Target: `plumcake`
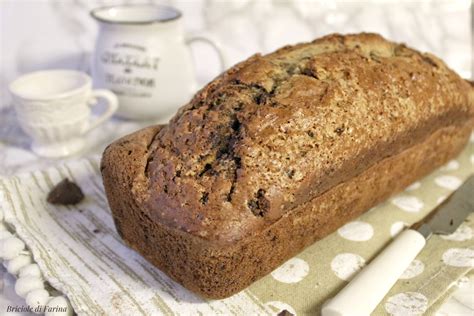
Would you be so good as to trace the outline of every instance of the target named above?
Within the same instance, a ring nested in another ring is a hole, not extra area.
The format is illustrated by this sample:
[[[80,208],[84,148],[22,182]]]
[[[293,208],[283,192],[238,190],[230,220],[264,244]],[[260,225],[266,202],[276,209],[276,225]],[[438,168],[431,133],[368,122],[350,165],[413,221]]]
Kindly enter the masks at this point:
[[[148,127],[118,140],[108,146],[103,155],[101,167],[106,193],[118,232],[126,243],[183,286],[204,297],[223,298],[240,291],[313,243],[456,156],[466,144],[474,124],[474,88],[433,55],[416,51],[402,44],[393,43],[375,34],[362,33],[351,35],[330,35],[307,43],[284,47],[268,55],[255,55],[231,68],[199,91],[188,104],[181,108],[168,125]]]

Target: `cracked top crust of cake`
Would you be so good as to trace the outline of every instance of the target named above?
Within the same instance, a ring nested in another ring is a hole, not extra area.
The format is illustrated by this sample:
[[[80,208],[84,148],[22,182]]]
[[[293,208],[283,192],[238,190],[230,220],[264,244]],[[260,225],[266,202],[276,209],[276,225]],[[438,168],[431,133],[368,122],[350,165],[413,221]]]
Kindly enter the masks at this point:
[[[147,216],[160,223],[207,240],[231,242],[265,229],[299,204],[304,203],[363,171],[385,158],[392,156],[421,141],[440,128],[473,119],[473,88],[432,54],[418,52],[403,45],[390,42],[378,35],[364,33],[355,35],[330,35],[308,43],[285,47],[265,56],[255,55],[225,72],[197,93],[191,101],[179,111],[169,124],[158,132],[149,145],[143,181],[133,189]]]

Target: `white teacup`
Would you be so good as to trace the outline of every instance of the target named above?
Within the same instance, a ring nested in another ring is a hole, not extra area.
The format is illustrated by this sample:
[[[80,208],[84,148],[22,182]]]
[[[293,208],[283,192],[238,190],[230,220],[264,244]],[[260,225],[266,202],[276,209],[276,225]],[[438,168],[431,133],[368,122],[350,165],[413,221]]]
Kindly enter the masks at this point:
[[[13,97],[13,101],[19,123],[23,130],[33,139],[32,150],[40,156],[51,157],[57,157],[69,155],[79,151],[84,147],[84,135],[101,124],[117,110],[118,104],[117,97],[111,92],[107,90],[92,90],[92,79],[84,73],[71,70],[48,70],[30,73],[19,78],[10,84],[9,88]],[[105,98],[107,109],[95,119],[91,114],[91,106],[97,104],[97,98]]]

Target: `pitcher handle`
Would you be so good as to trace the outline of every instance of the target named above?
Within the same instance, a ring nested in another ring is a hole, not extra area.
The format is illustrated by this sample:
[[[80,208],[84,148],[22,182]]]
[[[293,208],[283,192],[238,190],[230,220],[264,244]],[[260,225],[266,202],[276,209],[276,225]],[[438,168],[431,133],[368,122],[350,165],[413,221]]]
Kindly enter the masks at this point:
[[[208,44],[210,46],[217,52],[219,60],[220,66],[220,73],[224,71],[226,67],[226,58],[221,45],[219,42],[214,39],[212,39],[209,35],[202,34],[198,34],[194,35],[188,36],[185,42],[189,46],[194,43],[196,42],[200,42]]]

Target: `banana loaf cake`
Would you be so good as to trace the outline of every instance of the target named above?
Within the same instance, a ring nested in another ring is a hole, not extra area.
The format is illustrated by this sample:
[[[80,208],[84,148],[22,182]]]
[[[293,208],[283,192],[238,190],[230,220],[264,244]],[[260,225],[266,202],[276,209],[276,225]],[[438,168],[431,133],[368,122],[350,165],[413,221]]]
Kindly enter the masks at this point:
[[[107,147],[103,155],[101,167],[105,189],[117,229],[125,242],[183,286],[205,297],[224,298],[241,290],[268,273],[312,243],[326,236],[341,226],[457,155],[467,142],[474,123],[474,88],[434,56],[386,40],[379,35],[363,33],[351,35],[330,35],[308,43],[284,47],[268,55],[255,55],[231,68],[199,91],[189,103],[180,109],[168,125],[149,127],[118,140]]]

